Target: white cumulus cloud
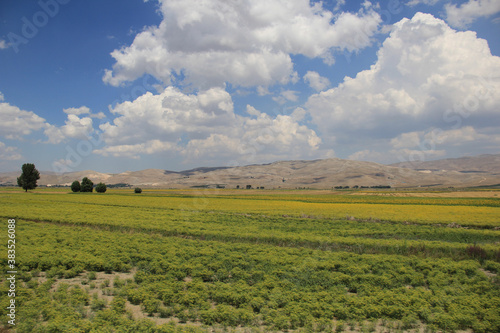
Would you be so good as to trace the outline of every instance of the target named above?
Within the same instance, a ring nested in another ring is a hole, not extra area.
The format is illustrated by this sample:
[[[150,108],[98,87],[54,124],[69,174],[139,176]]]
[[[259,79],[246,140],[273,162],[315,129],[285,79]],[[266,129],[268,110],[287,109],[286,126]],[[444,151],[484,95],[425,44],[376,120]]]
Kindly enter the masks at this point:
[[[177,150],[174,143],[167,142],[163,142],[159,140],[150,140],[143,143],[133,144],[129,144],[110,146],[100,149],[94,150],[94,153],[106,156],[121,157],[125,157],[134,159],[138,159],[140,155],[145,154],[154,154],[167,151],[173,151]]]
[[[313,130],[298,123],[303,117],[304,110],[300,109],[289,115],[270,116],[249,105],[246,109],[248,116],[234,114],[232,98],[223,88],[213,88],[193,94],[186,94],[173,87],[168,87],[160,94],[155,95],[148,93],[130,102],[123,102],[110,111],[117,116],[114,120],[100,126],[106,146],[94,152],[106,156],[137,158],[146,154],[174,153],[184,157],[186,162],[206,163],[211,162],[220,164],[230,161],[239,161],[243,163],[254,163],[283,158],[313,155],[318,148],[321,140]]]
[[[0,135],[8,139],[19,139],[30,134],[35,131],[42,129],[46,127],[45,119],[40,117],[33,112],[24,110],[5,102],[0,102]],[[3,95],[1,95],[0,101],[3,101]]]
[[[59,127],[54,125],[48,125],[44,132],[48,138],[48,142],[55,144],[60,143],[72,138],[81,139],[85,139],[94,131],[93,126],[93,120],[89,117],[84,117],[80,118],[77,114],[68,114],[67,119],[65,122],[65,125]]]
[[[176,142],[183,133],[188,133],[192,136],[204,136],[213,131],[223,131],[233,120],[235,116],[233,112],[233,103],[230,95],[223,88],[214,88],[194,94],[185,94],[173,87],[168,87],[160,94],[147,93],[130,102],[125,102],[117,105],[111,112],[116,115],[115,119],[100,126],[105,140],[109,145],[134,144],[156,139],[166,142]]]
[[[88,117],[101,119],[105,118],[105,114],[102,112],[100,112],[96,114],[92,113],[90,109],[85,106],[84,106],[77,108],[73,108],[75,107],[63,109],[63,112],[69,115],[78,115],[76,116],[84,115],[88,115]]]
[[[449,24],[454,27],[460,28],[464,28],[470,24],[478,18],[483,17],[488,17],[495,14],[500,12],[500,1],[496,0],[469,0],[468,2],[464,3],[459,6],[452,4],[446,4],[445,7],[446,15],[446,19]]]
[[[160,0],[163,21],[157,26],[152,26],[137,34],[132,44],[110,53],[115,60],[112,70],[107,70],[103,78],[104,82],[114,85],[119,85],[126,81],[132,81],[148,73],[168,84],[175,82],[181,73],[185,83],[204,89],[215,86],[223,86],[226,81],[234,85],[249,87],[289,83],[296,75],[290,54],[299,54],[312,58],[318,57],[329,63],[334,63],[333,52],[345,50],[354,51],[370,46],[372,37],[377,31],[382,18],[370,7],[355,13],[346,12],[335,15],[322,7],[320,2],[312,3],[308,0],[270,0],[236,1],[210,0],[200,2],[195,0]]]
[[[67,114],[67,119],[64,126],[58,126],[51,124],[35,113],[31,111],[26,111],[3,101],[3,96],[0,92],[0,135],[6,139],[19,140],[37,131],[42,131],[48,137],[47,143],[57,144],[72,138],[82,139],[86,139],[89,134],[94,133],[92,117],[101,117],[101,113],[93,115],[89,108],[85,107],[77,108],[70,108],[62,110]],[[79,117],[82,115],[88,115],[85,117]]]
[[[80,115],[86,114],[90,114],[91,112],[91,110],[87,107],[86,106],[82,106],[82,107],[77,108],[71,107],[73,108],[69,108],[63,109],[63,112],[67,114]]]
[[[420,4],[431,5],[431,6],[436,4],[441,1],[444,1],[442,0],[411,0],[406,4],[410,6],[415,6]]]
[[[281,91],[279,95],[272,98],[273,100],[279,104],[284,104],[288,101],[295,102],[298,100],[298,96],[299,92],[298,91],[288,90],[283,90],[285,91]]]
[[[304,81],[310,85],[311,87],[317,91],[322,91],[330,86],[330,82],[327,78],[320,76],[320,74],[314,71],[308,71],[304,76]]]
[[[340,143],[350,144],[358,138],[382,139],[389,140],[403,133],[422,131],[432,127],[440,127],[447,130],[460,127],[466,124],[478,128],[491,125],[491,119],[499,117],[500,103],[500,96],[495,92],[500,91],[500,57],[492,56],[486,41],[477,37],[472,31],[458,32],[452,29],[443,21],[428,14],[417,13],[412,19],[404,19],[394,25],[393,30],[378,52],[378,59],[370,69],[361,72],[354,78],[346,77],[342,83],[336,87],[309,97],[306,107],[324,138],[338,138]],[[414,138],[407,136],[404,140],[411,143]]]
[[[0,142],[0,160],[8,161],[19,160],[22,158],[21,154],[17,151],[17,147],[12,147],[6,146],[6,144],[2,142]]]

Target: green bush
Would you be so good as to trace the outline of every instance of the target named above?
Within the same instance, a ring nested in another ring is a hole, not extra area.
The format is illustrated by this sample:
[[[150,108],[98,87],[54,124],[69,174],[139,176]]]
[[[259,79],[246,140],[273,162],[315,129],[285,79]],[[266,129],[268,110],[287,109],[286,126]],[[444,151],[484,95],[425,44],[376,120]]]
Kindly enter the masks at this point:
[[[99,311],[104,309],[105,307],[106,309],[107,304],[106,300],[100,298],[94,297],[91,303],[91,309],[94,311]],[[96,295],[98,294],[93,294]]]
[[[101,193],[105,193],[107,189],[106,185],[103,183],[101,182],[97,184],[95,188],[96,190],[96,192]]]
[[[158,311],[161,319],[162,318],[168,318],[172,316],[173,316],[173,309],[170,307],[160,306],[158,309]]]
[[[488,260],[486,261],[485,262],[484,267],[485,269],[495,273],[500,273],[500,263],[499,263],[492,261]]]
[[[142,193],[142,189],[138,187],[136,187],[134,191],[134,192],[139,194]]]
[[[120,279],[118,276],[116,277],[115,278],[113,282],[113,287],[115,288],[119,288],[123,287],[126,283],[125,284],[125,280]]]
[[[153,314],[158,312],[161,304],[161,301],[157,299],[153,298],[148,298],[143,301],[143,305],[145,312],[152,316]]]
[[[81,186],[80,192],[93,192],[93,183],[89,178],[85,177],[82,179]]]
[[[76,180],[72,183],[71,188],[72,192],[80,192],[81,188],[80,182]]]
[[[53,267],[47,271],[46,276],[49,278],[57,277],[55,278],[62,277],[64,274],[64,269],[60,267]]]
[[[69,270],[67,270],[63,273],[63,277],[66,279],[70,279],[75,277],[79,275],[80,271],[78,268],[73,268]]]
[[[131,289],[127,290],[127,297],[128,301],[134,305],[139,305],[143,300],[145,296],[142,292],[136,289]]]
[[[124,313],[125,311],[126,299],[122,297],[114,297],[114,298],[111,304],[111,309],[119,313]]]

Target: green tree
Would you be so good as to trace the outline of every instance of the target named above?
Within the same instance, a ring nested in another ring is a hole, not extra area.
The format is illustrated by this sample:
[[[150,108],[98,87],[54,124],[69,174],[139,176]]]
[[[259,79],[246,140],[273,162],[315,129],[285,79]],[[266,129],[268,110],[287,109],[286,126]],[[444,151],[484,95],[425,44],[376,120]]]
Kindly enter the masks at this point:
[[[89,178],[85,177],[82,179],[81,186],[81,192],[93,192],[93,183]]]
[[[40,177],[39,171],[35,168],[35,164],[27,163],[22,165],[22,172],[21,176],[17,178],[18,187],[19,186],[21,187],[27,192],[28,189],[35,189],[37,186],[37,180],[41,178]]]
[[[105,184],[101,182],[100,183],[96,185],[96,192],[101,193],[102,193],[106,192],[107,188]]]
[[[142,189],[138,187],[134,189],[136,190],[133,192],[138,193],[142,193]]]
[[[81,190],[81,186],[79,181],[75,180],[72,184],[71,186],[71,190],[74,192],[79,192]]]

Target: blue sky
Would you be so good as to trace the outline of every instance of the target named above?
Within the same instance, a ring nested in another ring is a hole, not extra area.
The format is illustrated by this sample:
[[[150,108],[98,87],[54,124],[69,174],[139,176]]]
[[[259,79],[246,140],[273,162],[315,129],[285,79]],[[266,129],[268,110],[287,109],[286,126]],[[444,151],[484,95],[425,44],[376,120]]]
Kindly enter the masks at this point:
[[[63,172],[91,169],[103,172],[119,172],[152,168],[179,170],[202,166],[244,165],[282,160],[338,157],[387,163],[444,158],[499,152],[500,136],[500,2],[493,0],[442,1],[438,0],[384,1],[379,2],[357,1],[258,0],[252,1],[193,0],[107,1],[50,0],[30,1],[4,0],[0,5],[0,171],[18,170],[23,162],[33,162],[39,170]]]

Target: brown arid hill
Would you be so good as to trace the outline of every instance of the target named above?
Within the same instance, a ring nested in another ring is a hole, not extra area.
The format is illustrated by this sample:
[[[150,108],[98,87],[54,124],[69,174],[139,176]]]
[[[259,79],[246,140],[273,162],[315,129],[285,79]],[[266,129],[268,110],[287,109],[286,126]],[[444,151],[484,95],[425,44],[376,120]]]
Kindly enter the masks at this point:
[[[440,170],[457,171],[465,173],[470,172],[481,173],[500,174],[500,154],[486,154],[477,156],[428,161],[423,161],[407,162],[392,164],[392,166],[408,168],[416,170],[431,170],[435,171]]]
[[[89,177],[94,183],[103,182],[107,184],[128,184],[132,186],[168,188],[186,188],[207,187],[246,188],[247,184],[254,188],[262,187],[266,189],[285,188],[308,188],[329,189],[336,186],[374,186],[378,185],[396,187],[464,187],[483,186],[500,184],[499,155],[480,155],[482,156],[427,162],[423,162],[416,167],[410,168],[403,165],[384,165],[371,162],[347,160],[336,158],[317,160],[280,161],[268,164],[228,167],[200,168],[178,172],[158,169],[149,169],[138,171],[129,171],[117,174],[100,173],[91,170],[59,174],[42,171],[39,185],[69,185],[75,180],[80,180],[84,177]],[[20,172],[0,173],[0,185],[14,185]]]

